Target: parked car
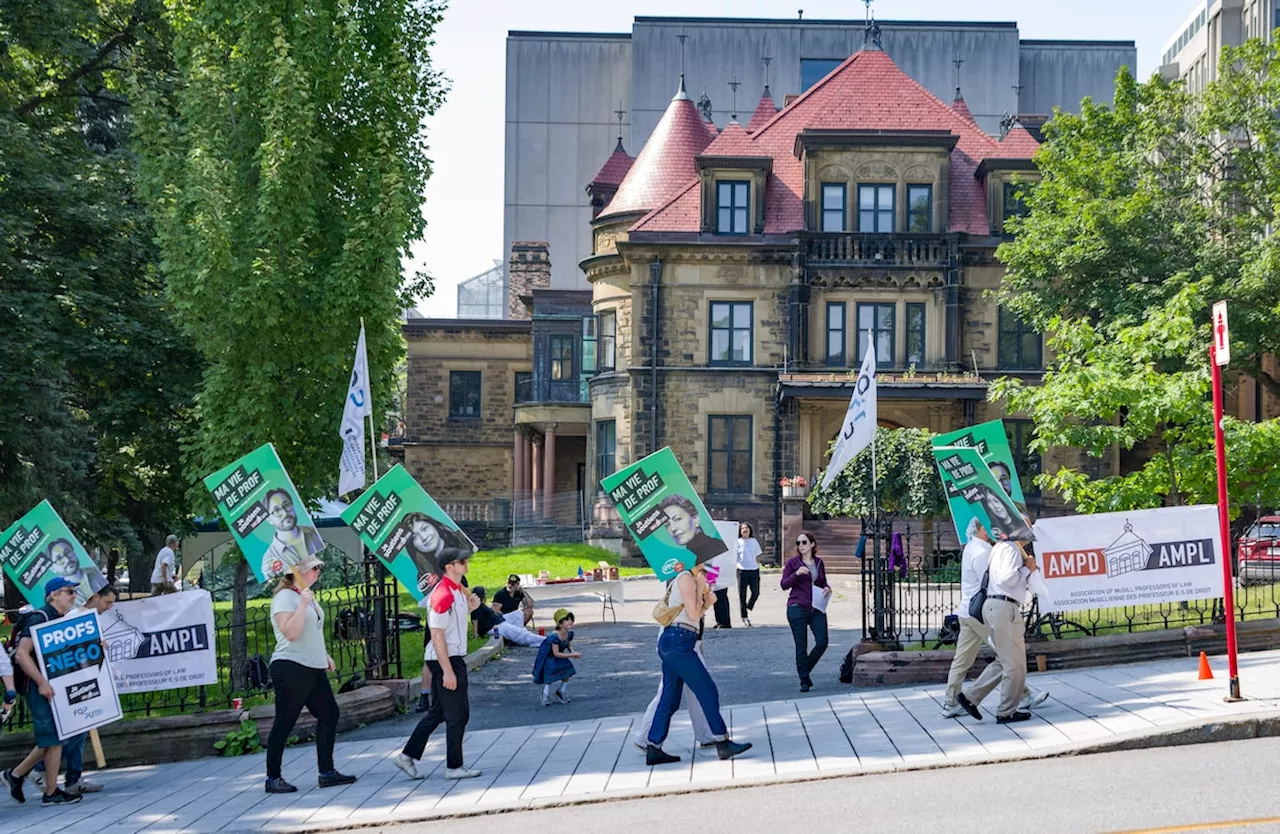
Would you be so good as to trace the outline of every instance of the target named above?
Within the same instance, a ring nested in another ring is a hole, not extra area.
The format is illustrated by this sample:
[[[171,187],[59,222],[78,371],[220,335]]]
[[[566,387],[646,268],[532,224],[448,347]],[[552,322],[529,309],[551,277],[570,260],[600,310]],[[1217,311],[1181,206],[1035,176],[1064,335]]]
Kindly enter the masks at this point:
[[[1251,584],[1280,582],[1280,514],[1262,517],[1242,533],[1237,544],[1237,562],[1238,578],[1242,584]]]

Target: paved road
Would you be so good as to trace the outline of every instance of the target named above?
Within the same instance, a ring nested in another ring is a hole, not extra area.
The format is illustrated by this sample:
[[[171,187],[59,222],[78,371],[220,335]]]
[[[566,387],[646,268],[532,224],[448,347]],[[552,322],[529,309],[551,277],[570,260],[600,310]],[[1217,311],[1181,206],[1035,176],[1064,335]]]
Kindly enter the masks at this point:
[[[815,782],[676,795],[386,827],[382,831],[417,831],[477,834],[495,831],[670,831],[688,827],[671,821],[705,820],[707,829],[745,834],[793,830],[813,832],[869,831],[879,834],[934,832],[960,834],[1125,832],[1147,834],[1206,831],[1251,834],[1280,831],[1280,798],[1270,786],[1276,760],[1280,759],[1280,739],[1267,739],[946,769],[841,778]],[[1002,791],[1001,800],[987,799]]]
[[[661,674],[656,652],[657,627],[649,616],[661,590],[657,581],[628,582],[627,603],[619,608],[618,624],[599,622],[600,608],[584,599],[565,600],[580,616],[575,647],[584,653],[570,687],[571,705],[541,706],[539,689],[530,678],[536,649],[510,648],[471,677],[471,730],[543,724],[643,712],[655,692]],[[722,702],[729,705],[788,699],[800,694],[794,666],[794,642],[785,621],[785,598],[775,575],[765,577],[761,597],[752,616],[753,628],[741,627],[735,603],[732,630],[707,630],[704,648],[708,663],[720,690]],[[860,639],[857,591],[834,581],[839,592],[831,607],[830,648],[814,673],[815,695],[847,689],[836,680],[843,655]],[[372,739],[407,735],[419,717],[411,714],[344,733],[341,740]]]

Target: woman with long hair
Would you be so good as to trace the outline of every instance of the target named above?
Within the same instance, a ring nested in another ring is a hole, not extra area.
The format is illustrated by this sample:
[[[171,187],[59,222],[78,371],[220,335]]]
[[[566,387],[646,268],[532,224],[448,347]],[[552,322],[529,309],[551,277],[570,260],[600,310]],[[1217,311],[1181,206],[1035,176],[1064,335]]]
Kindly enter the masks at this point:
[[[275,691],[275,716],[268,739],[265,789],[267,793],[293,793],[298,789],[282,777],[281,768],[284,749],[303,707],[307,708],[317,723],[315,733],[319,788],[351,784],[357,778],[335,770],[333,755],[339,710],[327,673],[335,669],[334,661],[327,653],[324,638],[324,614],[311,589],[319,577],[323,562],[308,556],[280,577],[271,602],[271,623],[277,641],[270,665],[271,676]]]
[[[439,579],[441,572],[440,565],[445,561],[471,555],[474,551],[473,546],[463,535],[423,513],[411,511],[402,519],[401,525],[409,534],[405,549],[418,570],[420,591],[425,595]]]
[[[795,662],[802,692],[808,692],[813,685],[811,672],[828,647],[828,629],[825,611],[815,607],[816,594],[826,595],[820,602],[825,610],[825,599],[832,591],[827,581],[823,563],[817,554],[817,544],[814,536],[806,531],[799,534],[796,541],[797,553],[786,562],[781,579],[781,587],[788,591],[787,616],[795,644]],[[811,651],[808,645],[808,634],[811,630],[814,637],[814,645]]]
[[[683,570],[668,583],[665,601],[666,607],[680,609],[662,631],[658,643],[658,652],[662,668],[662,685],[661,694],[647,738],[646,763],[651,766],[681,761],[680,757],[668,754],[662,748],[670,727],[671,718],[678,708],[686,684],[699,702],[715,742],[719,759],[725,760],[749,750],[752,744],[731,741],[719,707],[718,689],[695,648],[700,636],[703,614],[714,603],[714,596],[704,577],[704,566],[699,565],[690,570]]]
[[[749,613],[754,607],[760,592],[760,571],[759,558],[763,550],[755,538],[752,525],[744,521],[739,524],[739,536],[736,543],[737,550],[736,559],[737,578],[741,616],[744,625],[750,627]]]

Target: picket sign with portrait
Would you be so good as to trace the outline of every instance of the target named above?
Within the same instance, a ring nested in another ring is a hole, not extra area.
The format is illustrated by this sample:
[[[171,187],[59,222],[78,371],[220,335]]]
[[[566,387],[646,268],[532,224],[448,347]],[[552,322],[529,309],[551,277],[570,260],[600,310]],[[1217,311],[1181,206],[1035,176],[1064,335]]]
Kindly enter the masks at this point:
[[[934,436],[931,441],[934,448],[945,447],[968,447],[976,449],[1002,488],[1019,508],[1025,509],[1025,498],[1003,421],[998,419],[956,431]]]
[[[113,679],[119,692],[124,694],[217,684],[218,679],[212,596],[207,590],[194,590],[119,602],[99,618]]]
[[[96,588],[106,584],[101,572],[85,549],[48,501],[44,500],[9,527],[0,537],[0,561],[4,572],[14,583],[28,602],[37,607],[45,604],[43,587],[47,581],[56,577],[62,577],[76,583],[76,603],[81,606]]]
[[[602,479],[601,484],[614,502],[623,521],[650,566],[662,581],[669,581],[680,572],[713,559],[729,550],[706,509],[670,448],[664,448]]]
[[[36,625],[31,630],[37,666],[53,690],[51,705],[59,739],[63,740],[120,719],[122,715],[119,699],[102,643],[102,633],[96,612],[91,610]]]
[[[967,543],[966,529],[970,520],[975,517],[995,536],[1002,534],[1014,539],[1023,540],[1029,538],[1030,532],[1019,508],[983,459],[978,449],[971,446],[944,446],[933,449],[945,494],[960,543]],[[1016,483],[1016,471],[1013,476]]]
[[[325,545],[272,445],[268,443],[205,478],[204,483],[215,499],[219,512],[259,582],[264,582],[285,572],[292,566],[323,551]]]
[[[441,557],[475,553],[476,547],[472,541],[417,482],[402,465],[396,465],[356,499],[340,516],[357,533],[365,544],[419,603],[423,602],[441,575]]]
[[[1041,519],[1035,524],[1035,553],[1050,600],[1041,600],[1041,610],[1063,611],[1220,598],[1224,593],[1218,509],[1215,505],[1197,505]]]

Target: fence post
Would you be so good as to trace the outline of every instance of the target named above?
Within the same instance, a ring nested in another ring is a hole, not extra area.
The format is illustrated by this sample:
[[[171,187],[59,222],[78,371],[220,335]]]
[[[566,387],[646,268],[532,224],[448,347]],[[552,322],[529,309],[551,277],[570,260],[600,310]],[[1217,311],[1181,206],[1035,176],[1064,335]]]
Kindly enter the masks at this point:
[[[231,623],[229,645],[230,679],[230,688],[232,693],[243,693],[248,689],[247,672],[247,633],[246,628],[248,563],[236,547],[235,552],[238,557],[235,569],[232,600]]]

